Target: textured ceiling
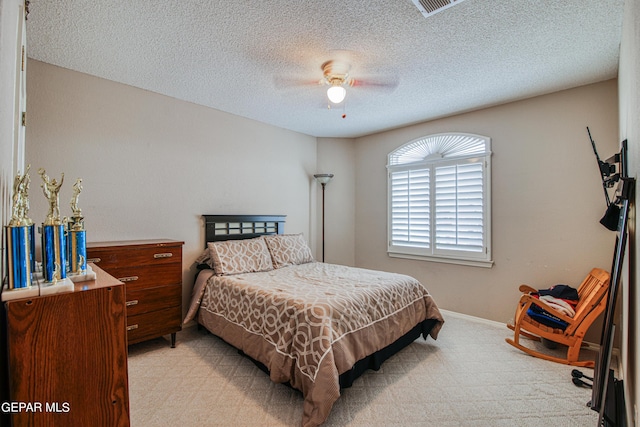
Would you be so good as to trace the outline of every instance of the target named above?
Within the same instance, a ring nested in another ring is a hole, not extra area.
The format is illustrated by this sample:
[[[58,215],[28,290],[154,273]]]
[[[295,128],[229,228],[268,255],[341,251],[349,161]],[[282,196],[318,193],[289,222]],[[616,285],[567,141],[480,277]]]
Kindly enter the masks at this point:
[[[28,20],[28,56],[34,59],[210,107],[313,136],[332,137],[356,137],[430,119],[609,79],[616,77],[624,0],[467,0],[425,19],[411,0],[273,0],[261,1],[223,0],[32,0]],[[359,86],[348,88],[344,107],[327,109],[326,88],[314,83],[322,78],[321,63],[340,55],[352,64],[351,77],[387,83],[391,86]]]

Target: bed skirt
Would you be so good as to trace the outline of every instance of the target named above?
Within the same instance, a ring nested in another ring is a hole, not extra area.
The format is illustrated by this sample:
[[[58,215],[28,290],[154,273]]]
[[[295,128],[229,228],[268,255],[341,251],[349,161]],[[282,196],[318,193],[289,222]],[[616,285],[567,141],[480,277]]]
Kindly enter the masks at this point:
[[[435,319],[426,319],[395,341],[384,348],[356,362],[351,369],[345,372],[339,376],[339,381],[340,389],[348,388],[352,386],[353,382],[368,370],[378,371],[383,363],[388,359],[409,345],[421,336],[426,340],[431,329],[439,322]],[[262,371],[268,375],[270,374],[268,368],[262,363],[249,356],[240,349],[238,353],[250,360]],[[198,328],[207,329],[199,324],[198,324]],[[285,385],[290,386],[286,381]]]

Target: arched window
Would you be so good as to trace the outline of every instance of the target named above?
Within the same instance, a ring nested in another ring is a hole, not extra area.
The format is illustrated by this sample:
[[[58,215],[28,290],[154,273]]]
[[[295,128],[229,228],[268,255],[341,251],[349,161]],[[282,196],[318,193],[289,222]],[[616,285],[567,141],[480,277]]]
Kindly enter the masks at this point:
[[[491,153],[490,138],[477,135],[453,133],[426,136],[412,141],[391,152],[388,157],[388,252],[390,256],[483,266],[492,266],[491,246],[490,201]]]

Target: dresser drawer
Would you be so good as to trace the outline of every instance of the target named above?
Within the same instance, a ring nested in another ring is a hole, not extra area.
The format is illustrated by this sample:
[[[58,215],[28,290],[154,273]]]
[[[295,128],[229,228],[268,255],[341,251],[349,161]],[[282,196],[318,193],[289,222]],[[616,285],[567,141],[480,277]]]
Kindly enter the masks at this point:
[[[132,316],[127,316],[127,330],[128,344],[132,344],[152,338],[176,332],[181,330],[181,306],[176,306],[148,313]]]
[[[182,260],[182,246],[163,246],[141,247],[126,248],[120,247],[110,247],[92,248],[88,245],[87,252],[88,262],[92,262],[104,269],[108,271],[115,267],[167,264],[176,263],[181,264]]]
[[[165,285],[177,284],[182,282],[182,278],[181,265],[169,264],[138,266],[115,268],[108,268],[108,273],[124,283],[126,288],[127,292],[137,289],[141,289]]]
[[[182,297],[182,287],[180,283],[174,285],[164,286],[133,290],[129,289],[126,290],[126,308],[128,317],[177,306],[181,307]]]

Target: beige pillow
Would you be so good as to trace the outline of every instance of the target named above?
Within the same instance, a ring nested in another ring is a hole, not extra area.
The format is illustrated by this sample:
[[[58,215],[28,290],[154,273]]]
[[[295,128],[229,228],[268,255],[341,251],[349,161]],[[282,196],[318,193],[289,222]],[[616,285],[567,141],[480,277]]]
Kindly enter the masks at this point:
[[[263,238],[253,238],[255,239],[237,240],[232,240],[216,242],[209,242],[208,246],[213,264],[214,271],[216,275],[226,275],[273,270],[273,267],[269,251]]]
[[[307,263],[314,261],[312,253],[302,234],[269,235],[264,237],[272,259],[274,268],[279,268],[291,265],[295,265]]]

